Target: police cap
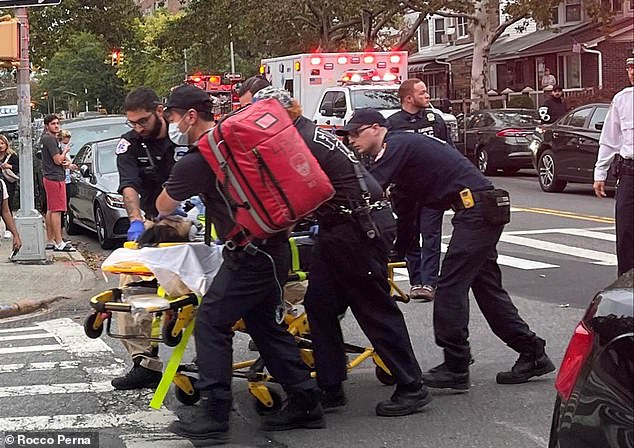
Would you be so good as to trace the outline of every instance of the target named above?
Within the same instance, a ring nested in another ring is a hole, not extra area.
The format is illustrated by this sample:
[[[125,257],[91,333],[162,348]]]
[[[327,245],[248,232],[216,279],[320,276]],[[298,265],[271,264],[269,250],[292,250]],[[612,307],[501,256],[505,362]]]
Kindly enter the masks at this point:
[[[172,108],[188,110],[189,109],[195,109],[201,111],[210,112],[212,107],[212,101],[207,93],[196,86],[186,84],[177,87],[171,92],[166,105],[166,111]]]
[[[387,120],[381,113],[374,109],[366,108],[356,110],[348,123],[344,126],[336,130],[336,135],[344,136],[357,129],[365,125],[379,124],[380,126],[387,127]]]

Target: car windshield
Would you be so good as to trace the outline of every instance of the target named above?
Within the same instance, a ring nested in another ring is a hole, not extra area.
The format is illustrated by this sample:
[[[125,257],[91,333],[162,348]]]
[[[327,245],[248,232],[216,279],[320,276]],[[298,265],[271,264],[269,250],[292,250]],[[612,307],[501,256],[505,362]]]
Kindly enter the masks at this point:
[[[82,121],[69,123],[65,126],[63,122],[61,128],[70,131],[72,135],[70,143],[71,145],[71,156],[75,156],[79,149],[88,142],[97,141],[118,137],[130,130],[125,123],[125,117],[121,117],[120,119],[103,121],[99,119]]]
[[[0,114],[0,129],[10,129],[17,128],[18,126],[18,115],[8,115]]]
[[[97,167],[100,174],[110,174],[118,172],[117,168],[117,164],[115,150],[119,141],[115,140],[110,142],[106,142],[98,146],[98,163]]]
[[[397,90],[393,89],[370,89],[366,90],[356,90],[351,92],[352,98],[352,103],[354,110],[358,109],[369,108],[381,110],[394,109],[400,109],[400,103]]]
[[[524,110],[520,111],[501,111],[491,112],[491,114],[496,120],[499,123],[506,127],[510,126],[533,127],[541,124],[541,120],[537,111]]]

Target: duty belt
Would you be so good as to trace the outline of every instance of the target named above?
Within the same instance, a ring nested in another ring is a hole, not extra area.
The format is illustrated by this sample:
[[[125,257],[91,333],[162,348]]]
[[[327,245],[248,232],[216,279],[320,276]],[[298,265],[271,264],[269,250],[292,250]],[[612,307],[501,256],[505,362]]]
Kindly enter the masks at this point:
[[[483,191],[472,191],[471,194],[473,198],[474,205],[477,204],[482,201],[483,196],[488,192],[493,191],[491,190],[485,190]],[[461,210],[466,208],[461,199],[459,198],[451,203],[451,208],[455,211]]]
[[[623,159],[622,162],[619,172],[619,177],[625,175],[630,176],[634,176],[634,160],[632,159]]]

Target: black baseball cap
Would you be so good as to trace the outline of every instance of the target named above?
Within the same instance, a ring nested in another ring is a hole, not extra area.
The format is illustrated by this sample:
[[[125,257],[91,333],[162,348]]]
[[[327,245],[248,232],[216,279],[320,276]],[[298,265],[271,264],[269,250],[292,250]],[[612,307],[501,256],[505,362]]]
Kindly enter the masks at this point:
[[[563,91],[563,88],[561,87],[562,86],[557,85],[553,86],[552,90],[555,91]]]
[[[195,109],[200,111],[211,112],[212,102],[208,94],[201,89],[192,85],[187,84],[176,87],[171,93],[165,107],[166,111],[171,108],[188,110],[189,109]]]
[[[344,136],[348,134],[352,131],[354,131],[365,125],[379,124],[380,126],[387,127],[387,120],[381,113],[374,109],[366,108],[362,109],[355,111],[349,122],[344,126],[336,130],[336,135]]]

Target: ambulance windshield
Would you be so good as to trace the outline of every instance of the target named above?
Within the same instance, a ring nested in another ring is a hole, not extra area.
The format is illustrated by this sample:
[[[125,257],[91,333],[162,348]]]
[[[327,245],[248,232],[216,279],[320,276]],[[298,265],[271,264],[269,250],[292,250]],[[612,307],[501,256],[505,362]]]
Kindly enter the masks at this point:
[[[397,89],[368,89],[366,90],[356,90],[351,92],[351,96],[353,109],[371,108],[379,110],[396,109],[400,109],[400,103]]]

